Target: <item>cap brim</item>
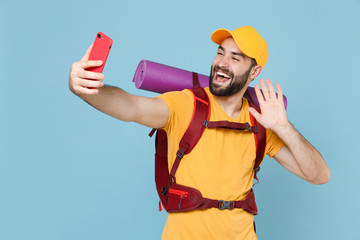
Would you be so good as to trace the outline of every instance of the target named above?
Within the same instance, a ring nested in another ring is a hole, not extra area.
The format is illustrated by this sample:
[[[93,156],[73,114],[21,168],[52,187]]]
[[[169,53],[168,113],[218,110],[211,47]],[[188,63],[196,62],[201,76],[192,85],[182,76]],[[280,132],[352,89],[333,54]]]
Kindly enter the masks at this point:
[[[230,31],[226,29],[222,28],[217,30],[212,33],[211,38],[213,42],[219,45],[221,45],[221,44],[226,38],[231,37],[232,37],[232,35]]]

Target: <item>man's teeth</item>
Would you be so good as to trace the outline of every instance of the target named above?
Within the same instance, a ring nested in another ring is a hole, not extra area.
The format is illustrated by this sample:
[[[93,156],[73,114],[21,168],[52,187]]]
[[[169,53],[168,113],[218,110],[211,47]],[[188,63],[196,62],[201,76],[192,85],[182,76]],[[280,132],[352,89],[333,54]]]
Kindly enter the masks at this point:
[[[221,72],[217,72],[218,75],[222,77],[229,78],[230,78],[230,76],[226,74]]]

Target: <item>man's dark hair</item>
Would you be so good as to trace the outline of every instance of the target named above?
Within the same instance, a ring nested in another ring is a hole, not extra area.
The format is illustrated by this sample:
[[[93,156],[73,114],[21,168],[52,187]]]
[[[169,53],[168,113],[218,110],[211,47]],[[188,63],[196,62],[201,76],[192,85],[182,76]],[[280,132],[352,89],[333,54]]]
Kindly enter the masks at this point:
[[[252,67],[257,65],[257,63],[255,59],[253,58],[251,58],[251,64],[250,68],[252,68]]]

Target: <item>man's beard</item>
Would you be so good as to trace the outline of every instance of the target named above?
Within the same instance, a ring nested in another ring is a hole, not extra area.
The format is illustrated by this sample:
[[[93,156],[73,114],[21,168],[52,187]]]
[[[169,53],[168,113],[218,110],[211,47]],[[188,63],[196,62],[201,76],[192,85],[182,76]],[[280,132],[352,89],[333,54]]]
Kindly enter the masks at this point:
[[[233,72],[229,70],[220,68],[220,67],[216,65],[215,67],[211,66],[211,69],[209,83],[209,88],[211,93],[216,96],[228,97],[233,95],[239,92],[246,85],[248,77],[249,77],[252,67],[251,67],[243,74],[234,76]],[[230,76],[232,79],[229,85],[225,86],[227,87],[217,86],[213,81],[214,76],[218,70],[220,70],[224,73]]]

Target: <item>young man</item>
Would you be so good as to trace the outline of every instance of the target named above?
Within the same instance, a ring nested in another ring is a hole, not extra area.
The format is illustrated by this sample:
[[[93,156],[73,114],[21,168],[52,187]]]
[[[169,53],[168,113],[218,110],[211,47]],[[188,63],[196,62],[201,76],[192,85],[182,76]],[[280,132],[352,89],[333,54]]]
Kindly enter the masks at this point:
[[[280,84],[276,85],[278,98],[270,79],[260,80],[263,96],[260,92],[259,85],[254,85],[261,110],[261,114],[252,108],[243,96],[250,82],[256,78],[264,67],[268,57],[267,43],[254,28],[247,26],[231,31],[222,28],[212,33],[212,40],[220,46],[212,64],[209,87],[205,89],[210,101],[211,110],[210,121],[250,122],[250,113],[267,129],[265,153],[272,157],[291,172],[313,184],[322,184],[329,181],[330,171],[321,155],[293,126],[287,119]],[[82,60],[73,64],[69,79],[69,86],[71,91],[99,110],[123,121],[133,121],[152,128],[165,129],[169,140],[169,167],[173,164],[180,141],[191,119],[194,106],[194,95],[188,90],[166,93],[154,98],[150,98],[131,95],[120,89],[104,85],[104,74],[88,72],[84,69],[102,65],[101,61],[88,61],[91,45]],[[228,201],[241,200],[248,194],[252,186],[254,161],[256,154],[253,134],[225,129],[206,129],[196,146],[189,155],[185,155],[176,173],[177,183],[200,190],[204,197]],[[170,213],[165,226],[162,239],[256,239],[253,223],[253,215],[240,208],[222,211],[216,208],[176,213]]]

